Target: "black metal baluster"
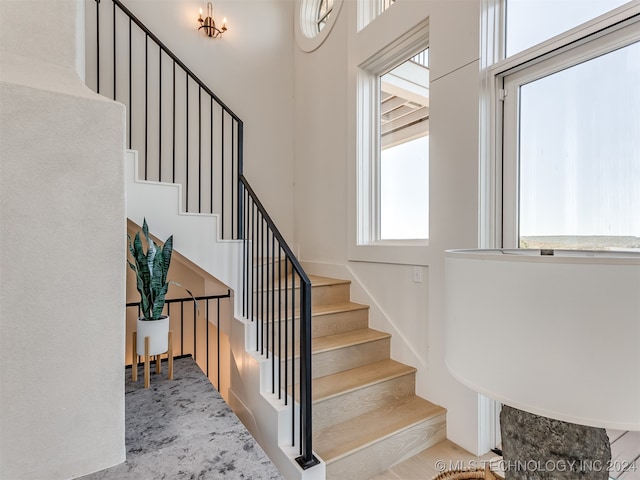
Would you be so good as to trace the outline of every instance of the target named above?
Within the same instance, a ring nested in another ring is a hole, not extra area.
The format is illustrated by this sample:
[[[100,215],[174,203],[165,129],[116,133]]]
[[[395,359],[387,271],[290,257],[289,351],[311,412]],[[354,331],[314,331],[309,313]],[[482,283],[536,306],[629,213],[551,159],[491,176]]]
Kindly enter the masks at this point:
[[[285,321],[285,328],[284,339],[285,347],[284,360],[284,388],[286,389],[288,386],[288,364],[289,360],[288,355],[288,348],[289,344],[288,337],[288,308],[289,304],[288,297],[288,258],[285,257],[285,313],[284,317]],[[284,395],[285,402],[285,406],[288,405],[288,395]]]
[[[173,115],[172,124],[172,182],[175,183],[176,175],[176,63],[174,60],[173,65],[172,94],[172,111]]]
[[[129,79],[129,99],[128,118],[129,116],[128,127],[129,139],[128,148],[131,149],[132,147],[132,112],[133,108],[132,85],[132,21],[130,17],[129,20]]]
[[[278,398],[282,399],[282,367],[281,369],[282,361],[282,270],[282,250],[280,245],[278,242],[278,357],[279,361],[278,372]]]
[[[275,356],[276,358],[275,349],[275,266],[274,262],[275,256],[275,237],[272,233],[271,240],[271,260],[270,258],[271,270],[271,336],[272,368],[272,372],[275,372]],[[272,394],[275,394],[275,375],[272,373]]]
[[[225,207],[224,209],[225,201],[225,176],[224,178],[225,170],[224,166],[225,162],[225,147],[224,149],[225,141],[225,111],[224,107],[221,111],[221,142],[220,140],[221,148],[221,207],[220,222],[222,233],[221,231],[221,236],[224,237],[224,217]]]
[[[238,120],[238,153],[238,174],[241,178],[243,175],[243,123]],[[242,215],[244,211],[243,206],[241,203],[243,197],[241,196],[239,190],[239,197],[238,214]],[[238,238],[242,238],[244,232],[240,231],[238,233]],[[243,182],[242,187],[243,191],[245,188]],[[239,220],[238,225],[242,224]]]
[[[266,249],[265,256],[263,262],[265,266],[266,274],[265,286],[264,287],[266,300],[265,298],[265,311],[264,316],[266,332],[265,339],[266,347],[265,345],[266,355],[267,359],[269,359],[269,341],[270,327],[269,320],[270,306],[269,283],[269,274],[270,270],[269,257],[269,230],[267,227],[266,233],[264,240]],[[266,227],[266,222],[262,224]]]
[[[100,10],[100,0],[96,0],[96,54],[97,52],[96,59],[96,91],[99,95],[100,91],[100,14],[99,16]]]
[[[148,33],[145,37],[145,101],[144,126],[145,130],[144,141],[144,176],[145,180],[148,180]]]
[[[185,72],[186,96],[185,104],[186,108],[186,115],[185,144],[186,152],[185,163],[186,167],[185,190],[186,197],[185,208],[186,212],[189,212],[189,79],[188,74],[189,73]]]
[[[162,96],[162,49],[159,47],[158,53],[159,65],[158,71],[159,75],[159,94],[158,102],[159,100],[158,115],[158,177],[158,181],[162,182]]]
[[[217,388],[220,393],[220,389],[221,391],[220,384],[220,327],[220,299],[218,299],[217,306],[217,323],[216,327],[217,341]],[[228,291],[228,295],[230,296],[230,291]]]
[[[202,89],[203,88],[199,87],[198,92],[198,213],[202,212],[201,208],[202,194],[201,196],[202,186],[201,180],[202,176],[202,140],[201,136],[202,132],[202,101],[201,97]]]
[[[184,353],[184,305],[182,302],[180,305],[180,317],[181,347],[181,355],[185,354]]]
[[[197,314],[195,306],[194,305],[193,312],[193,357],[197,362]]]
[[[295,273],[292,268],[292,317],[291,328],[292,332],[291,336],[292,348],[292,364],[291,368],[292,376],[292,387],[291,392],[292,400],[291,404],[292,414],[292,433],[293,445],[295,445],[295,397],[296,399],[295,390],[295,310],[296,284]]]
[[[260,297],[258,308],[259,308],[258,315],[260,330],[260,354],[264,354],[264,327],[263,323],[264,315],[264,289],[263,266],[263,243],[264,219],[260,210],[258,210],[259,222],[258,236],[257,237],[258,254],[257,258],[259,274],[259,278],[258,282],[259,286],[259,299]]]
[[[234,227],[235,221],[235,215],[233,215],[235,199],[235,189],[236,181],[234,163],[234,159],[235,145],[234,141],[235,135],[234,136],[235,130],[234,126],[236,122],[231,118],[232,126],[232,133],[231,146],[232,150],[231,155],[231,191],[230,195],[231,211],[231,237],[233,238],[234,233],[235,229]]]
[[[116,44],[116,5],[117,4],[113,3],[112,15],[113,19],[113,35],[112,39],[113,43],[113,99],[115,100],[117,99],[116,90],[116,68],[117,60],[116,53],[117,49]]]
[[[248,314],[248,297],[247,292],[249,283],[249,279],[248,264],[249,264],[247,254],[248,256],[247,240],[245,235],[242,239],[243,245],[243,287],[242,292],[243,316],[246,318]],[[247,226],[248,218],[248,213],[243,213],[243,220]]]
[[[214,98],[210,97],[210,130],[209,134],[210,142],[210,211],[209,213],[213,214],[214,212],[214,169],[213,146],[213,134],[214,130],[213,117],[213,99]]]
[[[209,360],[210,362],[209,355],[209,301],[207,298],[206,302],[205,319],[205,324],[206,346],[206,375],[209,379]],[[220,301],[218,298],[218,303]],[[218,319],[219,321],[219,316]]]
[[[251,244],[251,264],[250,268],[251,280],[251,321],[255,320],[254,319],[254,312],[256,301],[256,295],[257,291],[255,286],[257,277],[254,266],[255,258],[255,204],[252,200],[251,207],[251,230],[250,234]],[[256,344],[256,350],[257,348],[257,342]]]

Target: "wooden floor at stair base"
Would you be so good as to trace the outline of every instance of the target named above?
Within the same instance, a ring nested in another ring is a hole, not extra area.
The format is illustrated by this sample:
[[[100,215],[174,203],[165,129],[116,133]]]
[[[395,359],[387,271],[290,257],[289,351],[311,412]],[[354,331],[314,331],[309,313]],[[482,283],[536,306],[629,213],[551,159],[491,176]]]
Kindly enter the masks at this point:
[[[460,466],[467,468],[472,468],[484,465],[497,456],[494,452],[490,452],[480,457],[474,455],[449,440],[445,440],[404,461],[393,466],[370,480],[429,480],[434,476],[442,472],[443,468],[452,468]]]
[[[404,401],[383,407],[345,422],[330,427],[318,432],[314,441],[314,450],[326,463],[327,479],[353,480],[367,479],[387,469],[391,465],[402,461],[444,440],[446,436],[446,412],[443,408],[416,396],[412,396]]]

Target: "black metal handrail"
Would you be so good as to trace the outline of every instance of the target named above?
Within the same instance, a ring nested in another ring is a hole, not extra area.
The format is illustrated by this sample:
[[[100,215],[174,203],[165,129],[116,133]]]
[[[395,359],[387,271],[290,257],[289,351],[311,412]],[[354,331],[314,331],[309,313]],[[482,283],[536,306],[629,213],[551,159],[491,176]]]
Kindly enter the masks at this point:
[[[179,349],[174,350],[174,358],[190,354],[219,392],[220,390],[220,317],[221,313],[220,302],[225,299],[231,299],[231,293],[228,289],[226,294],[211,295],[170,299],[166,300],[163,314],[169,315],[172,327],[179,322],[179,331],[175,331],[177,344],[181,345]],[[209,342],[210,332],[209,327],[210,323],[216,327],[216,343],[215,347],[216,361],[216,376],[212,378],[209,371],[211,347]],[[185,333],[185,317],[191,313],[192,331],[191,338],[187,339]],[[204,330],[205,342],[204,354],[198,347],[199,330]],[[140,302],[131,302],[126,304],[127,309],[137,308],[137,316],[141,315]],[[175,304],[179,305],[178,313],[171,314],[171,306]],[[215,302],[214,306],[215,314],[211,314],[211,302]],[[197,309],[194,303],[194,298],[197,303]],[[189,311],[185,313],[185,305]],[[133,363],[137,360],[132,358]]]
[[[112,10],[101,16],[101,0],[95,0],[95,31],[87,33],[87,40],[95,39],[96,56],[88,47],[86,81],[95,91],[124,104],[127,109],[127,147],[137,151],[142,161],[138,175],[145,180],[183,184],[183,203],[186,213],[220,213],[222,229],[221,237],[227,239],[240,239],[238,218],[240,193],[237,188],[239,175],[243,167],[243,121],[119,0],[112,0]],[[163,101],[166,95],[171,97],[169,102]],[[136,92],[144,92],[139,98]]]
[[[272,362],[272,390],[292,411],[292,443],[300,447],[299,464],[305,469],[318,463],[312,451],[311,350],[311,284],[300,264],[243,175],[243,122],[173,53],[119,0],[112,0],[112,8],[101,12],[101,0],[87,1],[95,6],[95,13],[87,8],[87,18],[95,17],[95,23],[87,21],[87,42],[94,39],[95,51],[87,44],[87,84],[97,92],[125,104],[127,111],[127,145],[143,159],[137,176],[146,180],[183,184],[183,204],[187,212],[220,214],[221,238],[243,240],[244,249],[242,293],[244,316],[256,324],[256,350]],[[256,256],[266,259],[277,252],[279,258],[277,283],[274,258],[258,265]],[[296,334],[296,315],[299,315],[300,327]],[[300,375],[294,380],[296,365]],[[279,309],[276,321],[276,303]]]
[[[295,445],[295,434],[298,429],[300,454],[296,460],[305,469],[319,463],[312,451],[311,340],[311,282],[307,275],[245,177],[240,175],[239,180],[245,195],[242,203],[244,207],[243,278],[243,316],[259,323],[256,338],[256,349],[271,362],[271,394],[277,394],[287,406],[291,395],[292,436]],[[296,379],[299,387],[300,425],[296,428],[295,403],[296,399]],[[299,348],[299,377],[295,379],[296,359],[296,342]],[[295,333],[296,315],[299,320],[300,328],[299,337]]]

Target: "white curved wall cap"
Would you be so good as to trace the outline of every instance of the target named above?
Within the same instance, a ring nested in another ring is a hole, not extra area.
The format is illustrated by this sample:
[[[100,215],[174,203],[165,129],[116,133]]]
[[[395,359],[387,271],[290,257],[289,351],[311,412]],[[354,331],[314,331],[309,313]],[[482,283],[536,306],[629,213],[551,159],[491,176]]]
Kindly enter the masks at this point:
[[[638,254],[610,252],[558,252],[553,256],[541,256],[538,251],[464,250],[445,253],[446,363],[453,376],[466,386],[500,402],[536,414],[578,424],[626,430],[640,430],[640,258]]]
[[[324,26],[320,32],[314,33],[316,13],[318,12],[319,0],[296,0],[295,31],[296,42],[301,50],[308,52],[314,51],[324,42],[330,33],[341,11],[343,0],[334,0],[333,9]]]

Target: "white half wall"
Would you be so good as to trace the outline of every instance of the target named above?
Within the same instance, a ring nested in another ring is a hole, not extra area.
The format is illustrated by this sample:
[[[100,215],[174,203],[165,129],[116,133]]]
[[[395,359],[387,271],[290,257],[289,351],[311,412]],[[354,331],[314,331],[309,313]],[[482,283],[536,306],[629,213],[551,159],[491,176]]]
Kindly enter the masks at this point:
[[[0,478],[13,479],[72,479],[125,461],[124,428],[124,359],[125,246],[126,232],[123,160],[124,152],[124,108],[89,91],[77,73],[76,59],[83,46],[77,41],[77,19],[82,17],[83,2],[74,0],[44,1],[0,1],[1,58],[0,65],[0,360]],[[24,28],[27,20],[37,21],[37,28]]]
[[[174,235],[174,249],[237,293],[241,291],[243,243],[238,240],[222,240],[219,235],[220,227],[219,215],[184,213],[182,206],[181,185],[138,180],[138,153],[129,149],[126,153],[126,171],[127,217],[140,226],[146,218],[151,233],[164,241],[170,235]],[[242,295],[234,295],[236,317],[241,316],[241,307]]]

